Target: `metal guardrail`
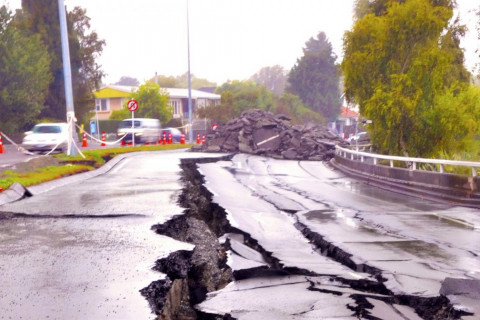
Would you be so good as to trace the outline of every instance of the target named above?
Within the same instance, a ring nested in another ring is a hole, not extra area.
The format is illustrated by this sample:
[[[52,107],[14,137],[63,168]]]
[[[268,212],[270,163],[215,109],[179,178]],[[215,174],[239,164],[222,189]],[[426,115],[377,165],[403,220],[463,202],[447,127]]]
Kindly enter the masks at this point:
[[[365,162],[368,159],[372,159],[374,165],[379,165],[377,160],[386,160],[390,162],[390,167],[394,168],[394,161],[397,161],[406,163],[406,167],[413,171],[421,169],[416,165],[420,163],[438,165],[440,174],[445,172],[444,166],[448,165],[460,167],[467,167],[471,168],[471,175],[476,178],[477,174],[477,169],[480,168],[480,162],[466,161],[445,160],[439,159],[417,158],[394,156],[383,155],[372,153],[356,150],[352,150],[345,148],[343,148],[337,145],[336,148],[336,154],[348,159],[349,155],[351,160],[359,159],[361,162]]]

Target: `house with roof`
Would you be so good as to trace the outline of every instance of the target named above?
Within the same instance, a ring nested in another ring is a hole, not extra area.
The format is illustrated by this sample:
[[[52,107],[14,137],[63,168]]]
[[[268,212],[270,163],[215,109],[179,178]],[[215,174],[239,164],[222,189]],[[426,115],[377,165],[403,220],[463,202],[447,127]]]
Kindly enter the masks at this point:
[[[108,85],[92,93],[95,95],[95,105],[96,117],[100,120],[108,120],[113,111],[120,110],[124,107],[125,102],[131,99],[132,93],[139,89],[137,88],[139,87],[118,85]],[[184,88],[161,88],[168,93],[170,106],[173,108],[173,118],[183,120],[188,120],[188,89]],[[195,110],[213,104],[220,103],[220,95],[193,89],[191,90],[192,108],[193,114],[195,114]]]
[[[341,106],[341,113],[338,117],[337,120],[329,124],[330,129],[337,134],[346,139],[347,138],[355,134],[356,127],[359,120],[360,114],[351,108],[345,106]]]

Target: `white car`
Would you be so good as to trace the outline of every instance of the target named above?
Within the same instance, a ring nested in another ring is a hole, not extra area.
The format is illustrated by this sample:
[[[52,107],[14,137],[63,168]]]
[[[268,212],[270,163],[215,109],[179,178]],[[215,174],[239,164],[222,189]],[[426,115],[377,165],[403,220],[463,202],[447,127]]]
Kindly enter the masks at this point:
[[[49,151],[54,148],[64,153],[67,149],[68,137],[68,123],[42,123],[34,126],[34,128],[30,131],[26,132],[22,143],[22,147],[30,151]]]
[[[360,132],[355,135],[352,135],[354,136],[348,138],[347,141],[351,143],[355,142],[362,138],[363,136],[364,138],[367,134],[367,132]]]
[[[134,119],[126,119],[120,122],[117,133],[118,138],[123,137],[123,141],[130,143],[134,139],[136,143],[147,143],[145,142],[156,143],[161,136],[161,125],[160,120],[156,119],[144,118],[136,118]]]

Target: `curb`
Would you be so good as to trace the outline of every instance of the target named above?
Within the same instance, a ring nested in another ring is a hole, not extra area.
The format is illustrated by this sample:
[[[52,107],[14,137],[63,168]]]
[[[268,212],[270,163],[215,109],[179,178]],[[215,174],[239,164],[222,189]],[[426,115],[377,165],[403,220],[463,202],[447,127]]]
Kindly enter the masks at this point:
[[[24,198],[32,195],[24,186],[16,182],[10,186],[7,190],[3,191],[0,195],[0,206],[11,202],[17,201]]]
[[[132,152],[119,155],[110,160],[101,167],[97,169],[49,181],[31,186],[27,188],[18,183],[14,183],[6,190],[0,193],[0,206],[12,202],[20,200],[24,198],[43,193],[58,187],[73,183],[83,181],[95,177],[108,172],[116,165],[123,160],[128,157],[151,151],[140,151],[138,152]]]

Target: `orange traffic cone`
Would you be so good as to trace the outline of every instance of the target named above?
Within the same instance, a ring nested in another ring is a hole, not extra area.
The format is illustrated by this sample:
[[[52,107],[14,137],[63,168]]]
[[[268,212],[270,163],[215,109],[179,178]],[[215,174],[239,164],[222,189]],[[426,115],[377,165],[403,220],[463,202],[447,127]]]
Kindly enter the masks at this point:
[[[185,133],[183,132],[181,133],[180,144],[185,144]]]
[[[202,144],[205,144],[206,139],[206,135],[204,134],[203,133],[202,140]]]
[[[196,144],[200,144],[201,143],[200,138],[200,133],[197,133]]]
[[[101,146],[106,146],[105,142],[106,140],[105,131],[102,132],[101,142],[102,140]]]
[[[166,133],[167,132],[163,132],[163,134],[162,145],[166,145],[167,144]]]
[[[172,144],[173,143],[172,134],[173,133],[169,133],[168,140],[168,144]]]
[[[88,147],[87,136],[85,131],[83,134],[82,145],[82,147]]]
[[[4,153],[4,149],[2,139],[1,132],[0,135],[0,154],[3,153]]]

